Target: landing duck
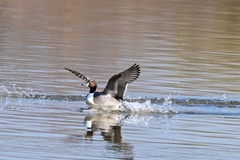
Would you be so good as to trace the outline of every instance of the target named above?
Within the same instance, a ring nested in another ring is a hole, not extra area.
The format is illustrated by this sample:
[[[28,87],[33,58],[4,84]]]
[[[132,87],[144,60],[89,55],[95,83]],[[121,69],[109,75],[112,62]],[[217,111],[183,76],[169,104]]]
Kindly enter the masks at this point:
[[[140,67],[139,65],[135,63],[134,65],[127,69],[119,73],[114,75],[109,79],[107,84],[104,90],[100,92],[97,91],[97,84],[96,80],[88,77],[78,72],[71,69],[65,68],[67,70],[74,74],[86,82],[85,84],[81,84],[82,86],[86,86],[90,88],[89,92],[87,95],[85,100],[86,104],[95,109],[108,110],[119,110],[122,106],[122,102],[127,89],[128,85],[134,81],[139,77],[140,73]]]

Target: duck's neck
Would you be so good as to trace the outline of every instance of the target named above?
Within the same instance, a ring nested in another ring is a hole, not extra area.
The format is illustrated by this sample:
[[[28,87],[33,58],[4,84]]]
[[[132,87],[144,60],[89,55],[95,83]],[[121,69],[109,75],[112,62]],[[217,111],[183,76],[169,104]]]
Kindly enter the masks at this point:
[[[88,93],[94,93],[96,91],[97,87],[98,86],[93,86],[95,87],[90,87],[90,92]]]

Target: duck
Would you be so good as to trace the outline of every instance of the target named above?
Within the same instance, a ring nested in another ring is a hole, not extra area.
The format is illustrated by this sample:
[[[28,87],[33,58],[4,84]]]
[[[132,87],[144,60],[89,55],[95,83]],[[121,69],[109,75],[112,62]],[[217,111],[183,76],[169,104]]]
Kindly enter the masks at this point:
[[[118,110],[122,107],[125,107],[121,104],[124,100],[124,96],[126,92],[128,85],[137,79],[140,75],[140,66],[136,63],[129,68],[119,73],[115,74],[109,79],[107,84],[104,90],[99,92],[98,90],[97,92],[97,82],[96,80],[86,76],[81,73],[68,68],[63,68],[69,71],[86,82],[85,84],[81,84],[81,86],[86,86],[90,89],[88,94],[87,95],[85,100],[86,104],[92,108],[99,110]]]

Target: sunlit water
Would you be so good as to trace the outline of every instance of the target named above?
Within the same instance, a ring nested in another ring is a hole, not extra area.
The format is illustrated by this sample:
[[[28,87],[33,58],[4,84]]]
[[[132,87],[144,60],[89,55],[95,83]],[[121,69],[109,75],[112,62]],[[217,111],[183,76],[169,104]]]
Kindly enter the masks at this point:
[[[50,1],[2,0],[0,8],[0,114],[1,119],[0,128],[0,159],[130,159],[240,159],[240,137],[240,114],[239,87],[240,15],[239,4],[238,0],[226,1],[189,1],[185,0],[175,1],[140,1],[136,2],[114,1],[72,1],[54,0]],[[79,86],[83,81],[62,68],[66,67],[71,68],[96,79],[100,90],[104,88],[109,78],[114,74],[122,71],[137,62],[141,67],[141,75],[136,81],[129,85],[124,104],[127,109],[120,112],[108,112],[89,110],[82,110],[89,107],[83,102],[89,89]]]

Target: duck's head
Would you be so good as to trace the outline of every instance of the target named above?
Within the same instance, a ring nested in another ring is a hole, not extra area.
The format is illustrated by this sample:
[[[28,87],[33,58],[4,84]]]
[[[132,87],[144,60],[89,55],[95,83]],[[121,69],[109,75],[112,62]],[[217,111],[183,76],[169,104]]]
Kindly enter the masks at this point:
[[[83,86],[88,86],[90,89],[91,94],[92,93],[96,91],[97,85],[97,84],[96,80],[92,79],[90,79],[86,82],[88,83],[82,84],[80,85]]]

